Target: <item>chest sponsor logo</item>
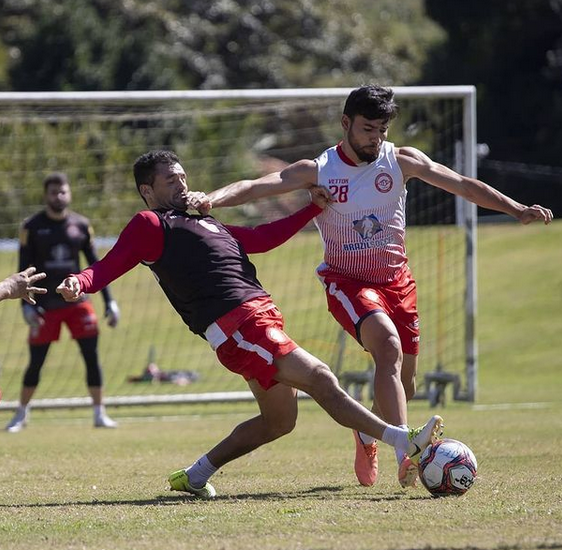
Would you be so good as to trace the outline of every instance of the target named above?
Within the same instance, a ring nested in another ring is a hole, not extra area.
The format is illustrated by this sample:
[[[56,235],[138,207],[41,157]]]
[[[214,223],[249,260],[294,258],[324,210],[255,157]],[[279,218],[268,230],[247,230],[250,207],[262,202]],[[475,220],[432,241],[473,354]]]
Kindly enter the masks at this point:
[[[381,224],[378,219],[373,213],[367,216],[363,216],[360,220],[353,220],[353,228],[363,239],[367,239],[371,238],[376,234],[383,230]]]
[[[54,260],[59,262],[64,260],[70,257],[71,253],[69,247],[65,244],[60,244],[53,247],[51,251],[51,255]]]
[[[387,193],[392,189],[393,185],[393,180],[390,174],[384,172],[377,175],[374,183],[377,190],[382,193]]]
[[[50,252],[51,258],[45,261],[44,266],[45,269],[72,269],[74,264],[72,257],[72,250],[68,245],[64,244],[59,244],[52,247]]]
[[[341,245],[343,251],[348,252],[355,252],[368,249],[382,249],[389,245],[397,242],[395,237],[391,234],[384,237],[377,235],[384,231],[382,225],[374,213],[357,220],[353,221],[353,230],[357,232],[361,237],[361,241],[345,242]]]
[[[209,223],[204,220],[197,220],[198,223],[206,229],[214,233],[220,233],[220,231],[218,227],[213,225]]]

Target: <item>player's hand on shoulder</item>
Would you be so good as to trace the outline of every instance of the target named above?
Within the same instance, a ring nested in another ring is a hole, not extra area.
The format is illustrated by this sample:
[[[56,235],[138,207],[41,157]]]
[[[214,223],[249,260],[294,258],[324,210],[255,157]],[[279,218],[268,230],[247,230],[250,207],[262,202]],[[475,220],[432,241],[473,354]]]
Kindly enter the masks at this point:
[[[105,316],[108,326],[114,328],[118,324],[120,317],[120,311],[116,301],[112,300],[106,305]]]
[[[521,223],[525,225],[529,224],[536,221],[542,221],[546,224],[549,224],[553,218],[553,214],[551,210],[536,204],[529,207],[526,207],[521,213],[518,218]]]
[[[62,283],[57,286],[56,291],[58,293],[62,296],[65,301],[70,302],[74,302],[79,300],[83,295],[80,288],[80,284],[78,280],[75,276],[69,276],[62,281]]]
[[[207,195],[203,192],[195,191],[188,191],[186,199],[186,205],[188,210],[191,209],[196,210],[202,215],[207,215],[211,209],[212,205],[210,200]]]
[[[310,195],[310,199],[312,203],[323,209],[329,204],[335,202],[329,190],[325,186],[313,185],[308,190]]]

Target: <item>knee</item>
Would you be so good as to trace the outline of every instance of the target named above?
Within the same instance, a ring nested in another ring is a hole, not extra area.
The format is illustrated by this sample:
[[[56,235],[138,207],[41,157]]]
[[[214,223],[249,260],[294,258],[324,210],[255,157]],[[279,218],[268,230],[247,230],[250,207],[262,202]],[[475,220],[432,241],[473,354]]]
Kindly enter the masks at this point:
[[[313,394],[309,392],[310,395],[327,394],[331,393],[335,389],[339,387],[338,379],[326,364],[319,362],[314,368],[310,383]]]
[[[269,423],[267,431],[268,433],[268,439],[271,441],[287,435],[293,431],[296,425],[296,416],[287,415],[280,418],[276,418],[274,423]]]
[[[403,360],[403,355],[401,342],[399,336],[394,334],[388,334],[386,337],[374,342],[370,342],[366,348],[371,354],[375,360],[384,365],[393,365],[399,368]]]

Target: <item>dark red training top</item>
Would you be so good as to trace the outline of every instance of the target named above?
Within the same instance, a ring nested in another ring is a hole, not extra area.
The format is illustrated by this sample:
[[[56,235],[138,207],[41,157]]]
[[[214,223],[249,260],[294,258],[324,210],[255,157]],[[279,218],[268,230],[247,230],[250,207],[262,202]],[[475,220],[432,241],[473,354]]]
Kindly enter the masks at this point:
[[[174,210],[143,211],[135,215],[119,236],[118,241],[105,257],[77,275],[82,291],[86,293],[96,292],[140,263],[147,265],[154,273],[160,285],[171,303],[194,333],[202,335],[207,327],[221,316],[253,298],[268,295],[257,278],[256,270],[246,254],[265,252],[282,244],[322,211],[317,205],[311,204],[291,216],[253,228],[224,225],[210,216],[194,215]]]

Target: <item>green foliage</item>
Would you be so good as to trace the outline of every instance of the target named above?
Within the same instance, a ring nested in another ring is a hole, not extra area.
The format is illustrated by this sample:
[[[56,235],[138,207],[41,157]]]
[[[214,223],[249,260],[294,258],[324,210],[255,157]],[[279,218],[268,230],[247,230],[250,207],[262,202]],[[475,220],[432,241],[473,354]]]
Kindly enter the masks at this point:
[[[73,208],[87,214],[102,235],[117,235],[127,220],[142,206],[132,178],[132,165],[139,155],[150,149],[165,148],[175,150],[186,164],[192,182],[196,182],[197,189],[209,191],[228,181],[251,176],[256,168],[251,146],[265,123],[260,113],[238,115],[227,101],[196,105],[185,102],[181,104],[137,106],[135,111],[127,106],[88,106],[83,110],[71,105],[35,110],[28,106],[0,106],[0,174],[6,175],[0,181],[0,195],[4,205],[0,237],[13,238],[22,219],[42,205],[42,180],[49,171],[62,170],[68,173],[75,190]]]
[[[447,30],[447,40],[433,52],[422,81],[427,84],[476,84],[478,89],[478,122],[479,140],[489,144],[493,159],[562,166],[562,104],[560,93],[562,85],[562,2],[555,0],[548,1],[522,0],[515,2],[476,0],[467,2],[427,0],[428,14]]]
[[[85,0],[29,0],[24,3],[13,0],[1,0],[0,5],[0,53],[0,86],[3,72],[8,74],[4,87],[15,90],[202,89],[351,85],[374,79],[387,83],[406,84],[417,79],[428,48],[442,38],[439,28],[425,16],[422,0],[409,0],[396,7],[394,0],[379,0],[374,11],[371,1],[321,0],[314,2],[307,0],[255,0],[212,2],[207,1]],[[7,57],[10,63],[3,71],[1,60]]]

